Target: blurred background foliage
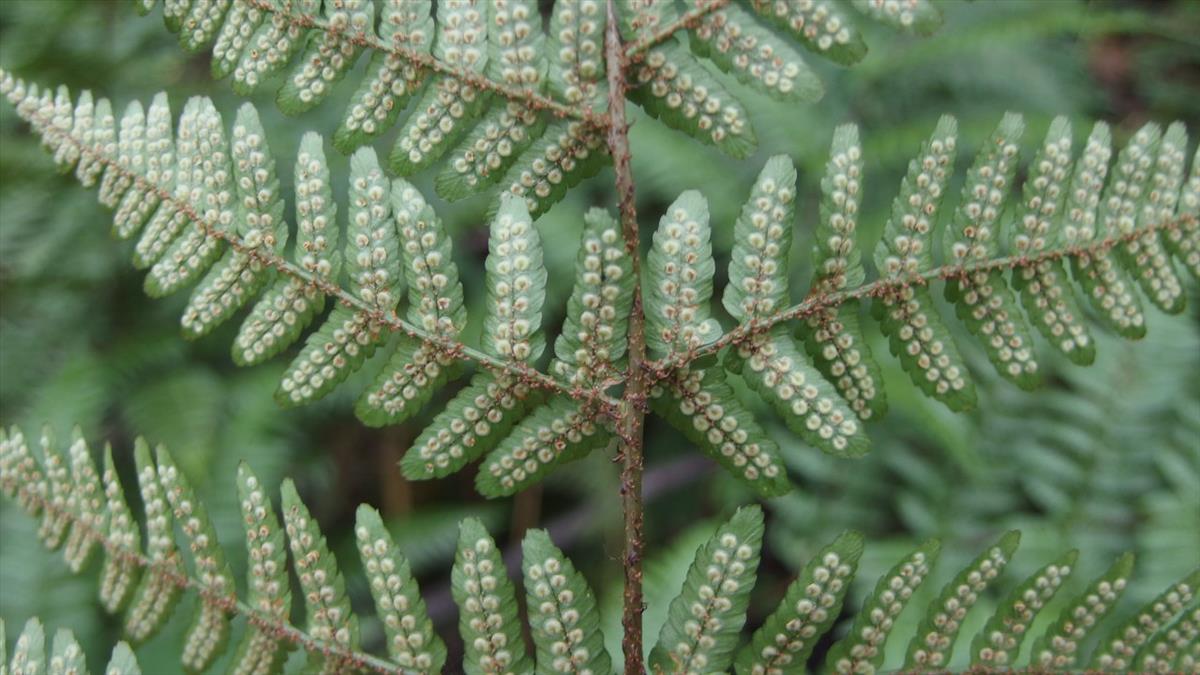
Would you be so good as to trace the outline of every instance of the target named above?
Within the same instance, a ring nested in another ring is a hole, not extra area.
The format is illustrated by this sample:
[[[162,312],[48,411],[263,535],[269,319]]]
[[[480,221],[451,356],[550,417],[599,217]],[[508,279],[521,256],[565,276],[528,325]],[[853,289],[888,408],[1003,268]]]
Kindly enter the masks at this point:
[[[152,302],[141,291],[141,276],[128,265],[132,245],[109,239],[110,214],[53,165],[8,106],[0,106],[0,419],[33,433],[46,422],[64,439],[77,422],[89,439],[111,441],[128,480],[134,435],[167,445],[205,496],[240,575],[244,565],[233,482],[236,462],[246,458],[268,485],[292,476],[348,570],[355,607],[369,607],[348,534],[359,501],[380,507],[418,574],[441,633],[457,652],[447,575],[459,517],[478,515],[510,549],[527,527],[547,527],[593,583],[611,620],[606,634],[614,654],[619,653],[620,526],[615,467],[602,452],[562,469],[541,486],[508,501],[484,502],[473,493],[471,475],[410,485],[394,465],[448,393],[408,424],[381,430],[365,429],[352,415],[352,398],[364,383],[352,380],[323,402],[299,411],[278,409],[271,396],[285,360],[243,371],[234,367],[227,353],[237,321],[195,343],[182,340],[176,327],[185,296]],[[923,537],[942,536],[945,552],[927,595],[998,532],[1016,526],[1025,532],[1008,586],[1068,547],[1085,551],[1075,588],[1124,549],[1138,552],[1137,582],[1125,612],[1200,562],[1200,298],[1193,287],[1186,317],[1166,318],[1149,305],[1150,335],[1138,344],[1101,335],[1098,362],[1090,369],[1072,367],[1041,344],[1046,384],[1032,394],[999,380],[972,346],[981,407],[959,416],[917,394],[876,333],[873,348],[886,369],[890,415],[870,425],[875,451],[856,461],[825,457],[773,425],[797,487],[791,494],[768,502],[768,545],[750,619],[757,626],[806,557],[845,528],[860,529],[869,539],[853,609],[878,575]],[[1183,119],[1200,135],[1200,3],[1102,0],[937,0],[947,19],[935,38],[920,40],[872,29],[867,59],[849,71],[811,59],[829,85],[826,99],[813,106],[780,105],[731,83],[748,102],[762,149],[750,160],[734,162],[632,112],[639,213],[646,233],[679,191],[698,187],[711,203],[717,259],[727,260],[733,220],[766,156],[786,152],[800,169],[802,215],[793,256],[797,289],[806,288],[818,183],[835,125],[854,121],[862,127],[868,172],[860,242],[875,243],[907,159],[943,112],[960,118],[962,165],[1006,109],[1027,115],[1026,148],[1039,141],[1054,114],[1070,115],[1080,138],[1093,118],[1111,121],[1121,142],[1143,121]],[[137,18],[128,2],[84,0],[5,0],[0,3],[0,64],[25,78],[109,95],[117,107],[166,89],[177,112],[187,96],[208,94],[229,120],[241,101],[208,74],[208,57],[184,55],[156,16]],[[753,498],[665,425],[653,419],[647,427],[648,580],[647,647],[652,644],[693,552],[717,518]],[[33,522],[0,502],[0,616],[13,627],[32,614],[76,632],[95,663],[116,638],[120,625],[96,606],[94,573],[76,577],[35,542]],[[561,320],[583,211],[594,204],[612,208],[611,171],[605,170],[539,220],[550,273],[547,325],[553,334]],[[351,75],[325,105],[299,119],[284,118],[274,106],[272,85],[255,98],[289,193],[292,157],[303,130],[333,131],[356,79]],[[436,205],[452,233],[470,307],[480,306],[485,198]],[[176,670],[175,645],[189,611],[139,651],[145,673]],[[910,610],[888,648],[900,653],[916,625]],[[346,159],[330,151],[337,190],[345,194]],[[379,643],[379,626],[366,625],[365,641]],[[415,180],[432,197],[431,175]]]

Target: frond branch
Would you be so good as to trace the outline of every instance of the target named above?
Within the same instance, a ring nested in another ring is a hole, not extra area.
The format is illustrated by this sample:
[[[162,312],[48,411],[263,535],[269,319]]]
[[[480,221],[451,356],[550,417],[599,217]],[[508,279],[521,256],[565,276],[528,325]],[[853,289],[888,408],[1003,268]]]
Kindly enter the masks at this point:
[[[170,189],[121,164],[117,158],[107,155],[102,147],[88,144],[76,138],[72,134],[58,130],[46,115],[34,112],[30,119],[42,133],[63,140],[97,165],[115,172],[142,190],[154,193],[162,203],[171,205],[206,236],[224,242],[233,250],[288,277],[298,280],[336,300],[342,305],[363,313],[373,321],[393,332],[401,333],[442,351],[451,358],[471,361],[492,372],[509,374],[530,385],[594,404],[604,416],[614,418],[619,402],[604,393],[604,389],[619,383],[610,379],[591,387],[566,383],[523,362],[498,358],[439,333],[424,329],[400,318],[394,309],[385,311],[364,301],[330,280],[311,273],[274,252],[249,245],[234,232],[221,229],[204,219],[192,204],[179,200]]]
[[[75,532],[102,547],[107,554],[146,571],[180,589],[195,592],[202,603],[230,614],[244,616],[248,623],[280,639],[300,647],[309,653],[324,655],[344,665],[385,675],[405,675],[415,672],[366,653],[346,649],[331,641],[321,640],[290,624],[273,619],[227,593],[187,575],[175,561],[154,561],[138,550],[106,537],[104,533],[65,505],[49,499],[31,482],[16,482],[14,486],[21,502],[49,513],[64,523],[69,523]]]
[[[260,11],[276,15],[296,28],[319,31],[336,35],[341,39],[360,48],[391,54],[405,61],[434,72],[446,75],[482,90],[486,90],[511,101],[522,103],[532,110],[547,111],[559,118],[572,118],[581,120],[596,129],[606,129],[610,123],[607,115],[597,113],[586,106],[570,106],[528,89],[506,85],[479,74],[458,68],[426,53],[389,44],[379,38],[338,29],[333,27],[325,20],[315,16],[295,13],[276,5],[268,0],[246,0],[248,5]]]
[[[917,274],[899,277],[886,277],[852,288],[810,295],[798,303],[769,316],[744,321],[714,341],[691,350],[669,354],[661,359],[645,364],[655,382],[669,378],[674,372],[703,357],[713,355],[725,348],[757,335],[765,334],[779,324],[811,316],[821,311],[838,307],[848,302],[869,298],[885,298],[911,286],[926,286],[938,280],[966,279],[971,273],[1014,270],[1059,260],[1102,255],[1115,248],[1154,234],[1194,227],[1198,224],[1197,216],[1185,214],[1176,218],[1138,227],[1122,234],[1095,240],[1091,244],[1047,251],[1034,255],[1014,255],[957,264],[942,265]]]

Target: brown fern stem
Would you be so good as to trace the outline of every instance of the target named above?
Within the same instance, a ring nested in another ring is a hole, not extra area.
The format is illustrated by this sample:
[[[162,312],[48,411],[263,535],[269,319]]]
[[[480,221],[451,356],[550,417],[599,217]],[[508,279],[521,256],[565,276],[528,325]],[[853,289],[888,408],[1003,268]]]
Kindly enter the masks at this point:
[[[643,428],[649,377],[642,366],[645,361],[644,319],[640,283],[635,283],[627,337],[629,367],[617,428],[620,460],[622,464],[620,489],[624,519],[624,596],[622,645],[627,675],[644,674],[642,617],[644,608],[642,561],[644,540],[643,467]],[[617,13],[614,0],[608,0],[605,46],[609,91],[607,145],[613,160],[621,226],[626,252],[630,256],[633,278],[640,280],[640,242],[625,106],[626,79]]]
[[[730,4],[731,0],[695,0],[696,6],[679,16],[676,20],[664,25],[653,33],[626,46],[622,53],[627,65],[639,62],[651,48],[671,38],[678,32],[694,28],[708,15],[725,7]]]

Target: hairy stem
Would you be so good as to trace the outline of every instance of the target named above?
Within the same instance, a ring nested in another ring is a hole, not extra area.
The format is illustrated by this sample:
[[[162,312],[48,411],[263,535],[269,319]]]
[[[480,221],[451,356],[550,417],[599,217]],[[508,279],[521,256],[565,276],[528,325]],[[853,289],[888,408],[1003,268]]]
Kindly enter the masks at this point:
[[[644,538],[643,469],[643,433],[648,377],[643,367],[645,357],[644,320],[640,283],[635,283],[627,340],[629,367],[617,428],[620,460],[622,464],[620,489],[624,519],[624,542],[623,563],[624,571],[623,648],[626,675],[644,673],[642,616],[644,609],[642,562]],[[621,226],[626,252],[630,256],[634,280],[640,280],[640,244],[625,106],[626,85],[623,54],[615,0],[608,0],[605,45],[609,89],[608,110],[610,123],[606,141],[614,165]]]
[[[624,48],[623,53],[626,63],[634,63],[642,59],[651,48],[669,39],[680,31],[695,28],[705,16],[725,7],[730,4],[731,0],[697,0],[695,7],[680,15],[678,19],[662,26],[659,30],[650,35],[631,43]]]

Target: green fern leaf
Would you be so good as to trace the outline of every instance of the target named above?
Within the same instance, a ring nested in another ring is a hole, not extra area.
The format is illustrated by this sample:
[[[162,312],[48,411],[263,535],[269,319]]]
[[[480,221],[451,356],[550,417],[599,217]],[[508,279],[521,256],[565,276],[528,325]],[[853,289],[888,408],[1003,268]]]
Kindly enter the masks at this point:
[[[222,119],[210,99],[197,100],[193,109],[195,119],[192,131],[195,146],[188,162],[181,146],[176,196],[193,205],[200,220],[219,232],[229,232],[236,218],[232,168]],[[221,242],[197,224],[181,232],[152,266],[144,284],[145,290],[150,297],[163,297],[191,284],[213,264],[221,254]],[[180,119],[180,146],[189,140],[184,133],[185,123]],[[190,178],[183,178],[189,172]]]
[[[577,120],[557,120],[548,124],[542,136],[518,157],[500,183],[500,195],[511,194],[524,198],[528,209],[536,218],[564,197],[568,191],[583,180],[598,173],[611,159],[605,151],[603,137],[588,125]]]
[[[146,519],[146,558],[151,562],[134,593],[131,604],[125,618],[125,632],[132,644],[142,644],[155,634],[165,625],[181,595],[181,589],[177,580],[183,573],[182,565],[174,540],[172,512],[168,503],[147,443],[140,437],[135,443],[134,453],[138,483]]]
[[[195,338],[204,335],[226,320],[253,297],[258,295],[269,279],[269,270],[255,254],[260,250],[278,255],[286,243],[288,229],[283,217],[284,205],[280,194],[274,159],[266,140],[266,135],[254,107],[245,103],[240,109],[232,131],[232,165],[237,197],[240,207],[237,217],[236,234],[247,247],[243,250],[229,250],[193,292],[181,320],[185,337]]]
[[[164,447],[157,448],[158,477],[163,491],[173,511],[175,518],[188,541],[191,553],[194,574],[205,591],[229,604],[236,603],[236,584],[213,525],[203,504],[197,497],[186,476],[180,470]],[[184,668],[191,672],[201,672],[207,669],[223,651],[229,638],[230,616],[217,602],[198,602],[196,611],[182,646],[181,657]]]
[[[250,2],[235,1],[230,8],[216,36],[212,55],[211,72],[213,79],[222,79],[233,72],[251,40],[266,18],[266,12]]]
[[[906,31],[914,32],[921,35],[931,35],[942,23],[942,13],[932,0],[852,0],[853,7],[862,13],[878,21]]]
[[[965,617],[980,596],[1008,564],[1019,543],[1020,535],[1019,531],[1009,531],[965,567],[948,583],[943,587],[936,599],[931,602],[908,649],[904,670],[941,670],[950,662],[955,640]]]
[[[810,292],[835,292],[847,287],[861,285],[865,278],[860,252],[855,241],[862,190],[862,151],[856,126],[844,124],[835,130],[830,157],[822,183],[821,217],[815,233],[814,258],[817,275]],[[858,302],[850,301],[838,307],[820,307],[806,318],[800,329],[807,351],[824,377],[836,386],[839,393],[861,420],[881,417],[886,412],[887,403],[879,366],[873,356],[860,326]]]
[[[247,581],[249,606],[267,618],[284,623],[288,622],[291,608],[291,596],[287,570],[287,553],[283,531],[259,480],[244,462],[238,466],[237,484],[248,557]],[[268,627],[251,624],[242,639],[230,665],[230,672],[239,675],[279,672],[286,657],[286,644],[278,639]]]
[[[872,593],[864,603],[846,637],[835,644],[826,657],[825,672],[844,674],[874,672],[883,662],[883,650],[897,617],[905,608],[916,590],[928,575],[940,551],[940,542],[934,538],[922,544],[918,549],[900,561],[878,581]]]
[[[651,352],[660,357],[679,351],[686,352],[717,339],[721,333],[720,324],[711,316],[710,305],[715,267],[711,249],[708,203],[698,191],[686,191],[677,198],[661,219],[646,260],[647,270],[645,308],[647,325],[646,342]]]
[[[737,372],[784,417],[789,427],[807,442],[827,452],[845,456],[861,455],[869,449],[869,442],[853,412],[798,348],[781,325],[770,332],[752,336],[736,345],[727,358],[730,368]],[[757,180],[735,226],[735,241],[723,303],[732,316],[741,321],[767,319],[786,307],[788,299],[788,256],[795,205],[795,169],[786,157],[778,156],[769,160]]]
[[[549,38],[550,42],[547,85],[551,92],[570,104],[581,104],[599,108],[604,106],[607,91],[604,42],[607,19],[604,3],[599,0],[564,0],[554,4],[550,22]]]
[[[451,242],[440,220],[415,187],[398,178],[392,187],[392,211],[399,234],[403,271],[409,291],[409,321],[429,332],[454,339],[467,321],[457,267],[452,259]],[[457,367],[454,357],[435,346],[404,336],[388,363],[359,400],[356,409],[359,418],[369,425],[396,424],[415,414],[444,383],[455,374]]]
[[[1193,158],[1190,176],[1182,188],[1178,202],[1177,215],[1180,219],[1179,228],[1168,231],[1165,235],[1167,245],[1177,259],[1182,262],[1195,279],[1200,280],[1200,147]],[[1169,216],[1165,213],[1160,213],[1160,217]]]
[[[999,253],[999,220],[1016,173],[1020,140],[1024,127],[1022,117],[1008,112],[981,151],[966,176],[953,227],[953,237],[945,236],[946,259],[960,265],[994,258]],[[1024,389],[1033,389],[1038,383],[1038,365],[1034,357],[1031,331],[1021,315],[1016,299],[1006,284],[1002,270],[969,272],[947,281],[945,297],[955,303],[956,313],[981,344],[997,372]]]
[[[190,5],[180,24],[180,42],[185,50],[194,52],[204,48],[213,41],[233,0],[191,0]]]
[[[715,146],[723,152],[737,159],[748,157],[757,148],[757,141],[745,106],[681,44],[673,38],[649,51],[642,63],[631,73],[629,98],[667,126],[683,132],[701,142]]]
[[[1138,130],[1118,155],[1102,199],[1099,224],[1109,236],[1128,235],[1136,226],[1152,189],[1150,181],[1162,135],[1161,127],[1154,123],[1148,123]],[[1149,257],[1142,260],[1147,266],[1139,269],[1139,257],[1144,257],[1145,242],[1135,240],[1118,247],[1114,254],[1138,282],[1149,299],[1166,312],[1175,313],[1182,309],[1179,282],[1170,266],[1170,261],[1157,252],[1157,241],[1153,242]],[[1159,254],[1159,260],[1152,260],[1155,253]]]
[[[389,158],[389,165],[396,174],[409,175],[435,162],[469,130],[471,121],[477,119],[490,99],[489,93],[474,85],[449,76],[436,76],[426,87],[424,93],[414,106],[414,111],[402,126]],[[486,38],[489,25],[489,3],[475,3],[468,0],[442,0],[439,5],[439,18],[433,52],[435,58],[453,68],[475,74],[483,73],[489,59]]]
[[[310,132],[302,138],[296,162],[294,176],[298,238],[293,253],[299,266],[318,280],[335,280],[342,261],[336,250],[339,230],[336,221],[337,207],[332,194],[328,169],[320,136]],[[241,326],[233,346],[233,360],[240,365],[256,364],[275,355],[296,341],[315,315],[323,309],[325,302],[323,293],[299,278],[280,278],[257,302]],[[277,245],[282,245],[283,233],[277,235]]]
[[[111,103],[106,99],[102,98],[96,103],[92,143],[103,155],[111,157],[119,157],[118,133],[116,126],[116,122]],[[109,208],[113,207],[119,195],[117,186],[119,173],[110,165],[98,164],[100,175],[98,190],[98,201],[103,205]]]
[[[116,209],[122,204],[134,182],[127,172],[136,171],[139,175],[145,171],[146,117],[141,102],[133,101],[127,107],[120,120],[120,127],[116,143],[116,163],[109,166],[103,176],[99,193],[99,199],[107,208]]]
[[[928,288],[917,284],[905,285],[895,292],[886,294],[873,305],[873,312],[888,338],[892,353],[897,356],[915,385],[928,395],[959,411],[975,407],[976,394],[966,366],[955,343],[937,311]],[[880,273],[886,278],[903,279],[932,268],[933,230],[952,169],[957,145],[957,123],[952,117],[945,116],[940,119],[932,136],[921,148],[919,156],[910,162],[898,196],[893,203],[892,214],[885,227],[884,236],[876,249],[875,260]]]
[[[545,121],[537,110],[520,101],[500,101],[495,102],[466,136],[453,150],[436,183],[438,193],[451,201],[476,193],[500,179],[518,156],[542,133]],[[510,0],[492,4],[488,25],[488,40],[489,54],[486,72],[491,81],[532,92],[540,92],[546,84],[546,52],[537,3],[531,0]]]
[[[300,16],[316,18],[321,6],[321,0],[269,0],[269,4],[276,10],[271,16],[269,21],[259,25],[240,55],[236,66],[233,70],[233,87],[235,92],[244,95],[250,94],[273,74],[283,68],[303,45],[305,32],[301,26],[289,20],[284,14],[291,11]]]
[[[1047,565],[1028,577],[1010,592],[1001,603],[997,612],[990,616],[987,623],[973,641],[971,647],[972,665],[981,668],[1010,668],[1015,663],[1023,641],[1038,613],[1050,602],[1074,569],[1078,552],[1072,550],[1054,562]]]
[[[1071,126],[1066,117],[1057,117],[1051,124],[1043,145],[1034,159],[1024,185],[1023,208],[1009,237],[1010,248],[1018,255],[1035,255],[1047,250],[1062,248],[1064,238],[1060,224],[1065,211],[1072,156]],[[1038,262],[1020,266],[1013,271],[1013,283],[1033,324],[1048,342],[1078,365],[1090,365],[1095,359],[1095,345],[1061,260],[1043,260]]]
[[[846,65],[858,62],[867,53],[867,47],[861,35],[850,19],[847,10],[836,0],[815,0],[811,2],[780,2],[776,0],[749,0],[753,10],[801,42],[810,50],[837,63]]]
[[[1177,122],[1168,127],[1157,147],[1157,155],[1153,159],[1153,171],[1142,187],[1145,192],[1135,223],[1135,227],[1170,221],[1175,211],[1185,174],[1187,135],[1184,124]],[[1164,238],[1158,231],[1149,231],[1126,243],[1124,248],[1126,264],[1139,282],[1145,295],[1167,313],[1179,313],[1183,311],[1186,299],[1182,282],[1176,274],[1169,250],[1165,246]],[[1139,167],[1136,177],[1151,169]]]
[[[533,665],[526,652],[522,636],[515,591],[499,551],[480,521],[470,518],[460,523],[459,542],[451,577],[452,595],[460,611],[459,628],[464,647],[463,668],[468,675],[511,673],[526,673],[532,671]]]
[[[1134,290],[1132,281],[1115,260],[1112,252],[1098,252],[1094,254],[1087,253],[1071,258],[1073,277],[1080,282],[1101,320],[1118,334],[1131,339],[1139,339],[1145,335],[1145,322],[1140,299]],[[1075,168],[1068,207],[1068,219],[1065,233],[1069,244],[1087,245],[1110,233],[1106,219],[1097,212],[1111,156],[1111,135],[1106,124],[1097,123]],[[1106,211],[1110,208],[1107,197],[1104,201]],[[1115,205],[1120,208],[1122,201],[1118,198]]]
[[[1194,672],[1195,656],[1199,650],[1196,645],[1200,643],[1200,606],[1193,606],[1176,619],[1153,636],[1137,654],[1135,670],[1142,672],[1160,673],[1175,672]],[[1183,658],[1191,658],[1191,664],[1185,668],[1182,664]]]
[[[341,0],[335,3],[324,3],[323,19],[330,30],[311,33],[308,43],[296,66],[288,76],[283,88],[278,93],[277,102],[281,111],[289,115],[296,115],[311,109],[321,102],[354,64],[360,52],[357,44],[374,37],[374,4],[369,0]]]
[[[105,669],[105,675],[141,675],[142,671],[132,650],[126,642],[121,641],[114,646],[109,662]]]
[[[407,561],[399,551],[377,512],[369,506],[361,504],[358,508],[355,534],[368,584],[387,639],[387,646],[390,659],[401,666],[423,673],[441,673],[447,655],[445,646],[434,630]]]
[[[344,257],[351,285],[358,298],[378,311],[392,311],[398,300],[399,279],[393,268],[397,263],[399,246],[395,222],[390,216],[389,185],[371,148],[363,148],[351,159],[349,226]],[[369,312],[338,305],[317,332],[309,336],[304,349],[290,365],[281,382],[276,398],[285,404],[296,405],[322,398],[351,373],[358,369],[383,338],[381,325]]]
[[[281,503],[285,528],[295,570],[304,599],[308,634],[314,638],[349,651],[357,650],[359,641],[358,621],[351,610],[343,579],[335,558],[328,548],[318,525],[300,499],[292,481],[288,479],[281,485]],[[318,670],[323,673],[338,673],[346,666],[334,658],[327,656]]]
[[[738,654],[736,668],[737,675],[765,675],[769,673],[801,673],[820,637],[832,627],[840,612],[863,549],[863,536],[857,532],[849,531],[841,535],[812,558],[789,586],[783,600]]]
[[[537,672],[541,675],[566,672],[605,675],[613,672],[610,658],[605,648],[595,598],[585,579],[576,570],[574,566],[552,542],[545,530],[529,530],[522,542],[523,566],[530,626],[536,650]]]
[[[88,147],[95,145],[95,122],[96,106],[91,92],[85,90],[78,97],[74,111],[74,119],[70,134]],[[103,165],[97,162],[94,156],[84,153],[80,153],[75,168],[75,175],[78,181],[86,188],[95,185],[103,169]],[[33,91],[29,97],[33,99]]]
[[[130,138],[126,141],[123,129],[121,142],[131,149],[125,165],[132,171],[145,177],[147,183],[154,185],[173,185],[176,168],[175,146],[170,108],[165,94],[161,93],[155,96],[145,115],[144,138],[140,139],[135,135],[137,127],[131,121]],[[122,198],[115,212],[113,222],[113,234],[120,239],[128,239],[135,235],[159,209],[161,198],[155,190],[134,185]],[[66,105],[70,107],[70,99],[64,87],[63,93],[66,97]],[[141,107],[131,103],[130,109],[136,112]]]
[[[108,523],[105,538],[117,547],[118,551],[107,551],[103,567],[100,574],[99,593],[102,606],[110,613],[116,613],[126,606],[136,588],[142,569],[119,553],[126,552],[136,554],[141,552],[141,538],[137,523],[127,504],[113,460],[111,447],[106,445],[104,452],[103,482]]]
[[[626,252],[618,223],[604,210],[593,208],[584,215],[585,225],[576,265],[575,282],[561,333],[555,344],[556,359],[550,370],[572,385],[594,386],[618,375],[626,347],[626,337],[635,281],[629,256]]]
[[[57,442],[52,429],[47,425],[43,427],[40,443],[41,459],[40,464],[46,488],[43,498],[45,502],[42,511],[43,518],[38,531],[38,536],[49,550],[56,550],[65,540],[70,523],[69,501],[72,490],[68,465],[57,448]]]
[[[1140,649],[1163,627],[1182,614],[1195,597],[1200,584],[1200,569],[1197,569],[1178,582],[1172,585],[1139,609],[1137,613],[1120,625],[1112,629],[1100,642],[1091,660],[1091,668],[1112,672],[1122,672],[1134,667],[1135,657]]]
[[[1079,647],[1106,615],[1110,613],[1126,588],[1133,567],[1134,557],[1130,552],[1119,557],[1107,571],[1089,585],[1082,594],[1073,599],[1065,609],[1060,611],[1059,617],[1035,643],[1031,653],[1031,666],[1036,668],[1060,670],[1069,670],[1080,661]]]
[[[394,54],[380,50],[373,54],[365,76],[353,96],[333,139],[334,146],[343,153],[348,153],[391,128],[410,99],[418,93],[428,77],[428,71]],[[416,54],[428,55],[433,45],[434,31],[430,0],[386,0],[381,9],[379,36],[383,43],[397,49],[404,49]]]
[[[539,358],[546,340],[540,330],[547,274],[543,264],[541,241],[523,202],[513,197],[503,197],[499,212],[492,218],[485,278],[488,289],[487,312],[484,325],[484,351],[503,359],[526,362]],[[468,387],[460,391],[414,443],[401,463],[404,474],[412,480],[446,476],[494,448],[524,412],[531,392],[528,384],[510,374],[476,373]]]
[[[742,507],[698,550],[678,596],[671,602],[667,620],[650,655],[650,669],[664,672],[723,672],[731,666],[755,581],[763,536],[763,516],[759,506]]]
[[[28,620],[14,647],[13,654],[9,667],[14,675],[35,675],[46,672],[45,634],[42,623],[35,617]]]
[[[0,455],[0,477],[3,477],[3,488],[5,494],[15,499],[20,507],[32,517],[40,513],[50,489],[40,464],[31,452],[21,430],[14,426],[5,436],[0,447],[3,451]]]
[[[45,671],[47,675],[74,675],[78,673],[87,673],[86,660],[84,652],[73,634],[70,630],[61,628],[56,631],[53,641],[49,660]]]
[[[106,531],[109,514],[105,507],[104,489],[89,449],[77,426],[73,431],[73,440],[68,450],[68,457],[72,487],[68,496],[67,507],[74,521],[64,546],[64,557],[71,572],[78,573],[86,566],[97,543],[97,536]]]
[[[731,4],[710,13],[703,17],[694,30],[690,44],[696,54],[710,59],[723,71],[735,75],[739,81],[778,100],[815,102],[823,96],[824,88],[819,78],[806,63],[798,50],[757,21],[749,11],[735,4]]]
[[[756,492],[765,497],[783,494],[791,489],[778,446],[736,396],[720,366],[702,369],[677,371],[672,378],[658,382],[650,391],[652,409],[735,477],[741,479]]]
[[[491,498],[512,495],[539,481],[557,466],[584,457],[590,451],[609,442],[610,434],[598,424],[595,413],[584,403],[563,397],[556,397],[535,409],[517,424],[515,428],[486,459],[476,476],[476,488],[483,496]]]

